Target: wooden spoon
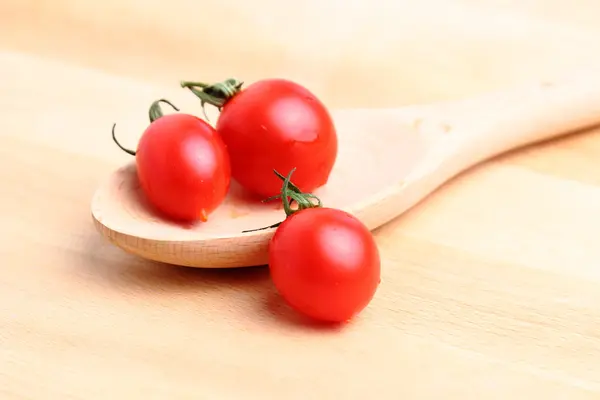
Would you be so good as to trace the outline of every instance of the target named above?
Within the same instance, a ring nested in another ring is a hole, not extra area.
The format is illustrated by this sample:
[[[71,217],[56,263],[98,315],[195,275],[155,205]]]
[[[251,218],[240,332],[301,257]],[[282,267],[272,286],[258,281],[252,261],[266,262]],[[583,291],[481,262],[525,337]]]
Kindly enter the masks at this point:
[[[452,177],[479,162],[506,151],[600,123],[600,83],[586,78],[577,81],[536,84],[532,86],[451,103],[390,109],[352,109],[333,112],[339,136],[339,153],[337,162],[328,184],[315,192],[327,207],[341,208],[354,214],[371,229],[377,228],[406,211]],[[92,204],[92,212],[97,230],[113,243],[126,251],[148,259],[192,267],[223,268],[266,264],[268,244],[275,229],[245,233],[241,231],[272,225],[286,216],[278,203],[265,204],[249,199],[235,183],[223,205],[209,217],[208,222],[186,227],[161,219],[153,214],[139,189],[134,162],[114,172],[95,195]]]

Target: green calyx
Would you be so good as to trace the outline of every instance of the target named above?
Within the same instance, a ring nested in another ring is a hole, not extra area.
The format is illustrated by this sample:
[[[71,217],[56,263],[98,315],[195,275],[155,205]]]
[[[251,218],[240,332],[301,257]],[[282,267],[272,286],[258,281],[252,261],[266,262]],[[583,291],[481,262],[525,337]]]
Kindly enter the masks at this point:
[[[243,82],[233,78],[231,78],[224,81],[212,84],[198,82],[184,81],[180,82],[181,87],[189,89],[194,95],[200,99],[203,112],[205,118],[208,122],[208,117],[206,113],[205,105],[209,104],[215,107],[220,111],[227,101],[241,90]]]
[[[176,111],[181,111],[169,101],[165,99],[160,99],[153,102],[150,107],[148,112],[150,123],[152,123],[156,120],[165,115],[164,114],[160,105],[162,103],[168,104],[170,106]],[[112,126],[112,138],[116,145],[122,150],[128,154],[135,156],[137,152],[126,148],[120,144],[116,137],[115,131],[116,123]]]
[[[296,168],[293,168],[290,172],[287,177],[285,177],[274,169],[274,172],[283,182],[281,193],[277,195],[264,200],[263,201],[265,202],[280,198],[282,199],[283,206],[287,217],[291,216],[294,213],[304,209],[311,208],[321,207],[322,203],[318,197],[310,193],[302,193],[299,188],[291,182],[291,177]],[[290,199],[297,204],[297,208],[293,209],[291,206],[292,203]]]
[[[297,168],[293,168],[286,177],[284,176],[274,169],[274,172],[283,182],[280,194],[268,198],[262,201],[266,202],[281,198],[283,204],[284,210],[286,214],[286,218],[297,212],[305,209],[322,207],[322,202],[318,197],[310,193],[304,193],[295,185],[291,181],[291,177]],[[278,227],[283,221],[261,228],[242,231],[242,233],[257,231]],[[297,208],[292,208],[293,203],[297,204]]]

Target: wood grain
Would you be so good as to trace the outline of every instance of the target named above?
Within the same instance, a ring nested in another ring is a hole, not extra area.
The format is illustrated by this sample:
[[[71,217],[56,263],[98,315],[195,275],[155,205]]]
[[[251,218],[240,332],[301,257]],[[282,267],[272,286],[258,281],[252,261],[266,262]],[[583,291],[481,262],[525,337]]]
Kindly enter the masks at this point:
[[[0,161],[1,204],[0,253],[0,397],[4,399],[271,399],[364,399],[371,395],[384,399],[509,399],[595,399],[600,397],[600,251],[596,245],[600,236],[600,131],[594,131],[522,150],[482,165],[450,182],[411,212],[376,231],[384,262],[382,286],[369,308],[353,324],[337,329],[309,326],[279,302],[265,268],[213,271],[168,267],[130,257],[98,237],[88,212],[95,187],[127,158],[114,149],[108,137],[111,122],[122,120],[123,141],[132,143],[145,122],[146,103],[181,78],[219,79],[234,74],[250,81],[265,75],[286,76],[303,81],[332,106],[390,106],[460,97],[513,84],[600,66],[600,56],[592,50],[600,36],[594,17],[600,10],[596,1],[510,1],[439,0],[382,2],[368,6],[365,0],[291,3],[271,0],[206,2],[171,0],[168,7],[158,1],[3,0],[0,4]],[[89,79],[99,73],[126,90],[106,96]],[[195,107],[194,99],[180,98],[183,109]]]

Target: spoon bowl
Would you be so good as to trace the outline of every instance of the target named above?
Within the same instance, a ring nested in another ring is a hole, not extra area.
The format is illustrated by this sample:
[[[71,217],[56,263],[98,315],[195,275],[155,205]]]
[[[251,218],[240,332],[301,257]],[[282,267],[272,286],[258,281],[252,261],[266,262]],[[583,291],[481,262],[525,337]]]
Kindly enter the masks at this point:
[[[589,79],[580,79],[575,81],[538,84],[470,99],[432,105],[420,105],[394,109],[357,109],[339,110],[332,113],[339,136],[339,150],[337,162],[327,184],[314,192],[326,207],[339,208],[354,214],[370,229],[375,229],[405,212],[455,175],[484,160],[509,150],[595,125],[600,122],[600,85]],[[95,194],[92,201],[92,213],[95,224],[100,233],[125,251],[152,260],[189,267],[222,268],[263,265],[267,263],[268,245],[275,228],[248,232],[243,231],[274,225],[286,216],[279,202],[263,203],[247,194],[234,181],[225,202],[210,215],[207,222],[185,226],[160,218],[146,201],[137,181],[135,163],[131,163],[114,172]]]

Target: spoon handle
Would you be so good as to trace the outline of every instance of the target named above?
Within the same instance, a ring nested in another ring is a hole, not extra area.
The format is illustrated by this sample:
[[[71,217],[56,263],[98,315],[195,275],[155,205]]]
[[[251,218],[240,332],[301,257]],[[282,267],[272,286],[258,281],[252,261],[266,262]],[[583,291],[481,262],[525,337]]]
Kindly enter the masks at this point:
[[[547,82],[527,87],[485,95],[480,97],[434,107],[431,114],[439,126],[443,126],[440,146],[445,147],[460,159],[457,166],[461,169],[489,158],[516,148],[556,137],[600,124],[600,78],[581,77],[570,81]]]
[[[429,145],[429,152],[402,183],[391,189],[374,213],[363,218],[372,226],[380,226],[411,207],[445,182],[465,170],[480,162],[504,152],[520,147],[600,124],[600,79],[589,78],[569,81],[551,82],[479,96],[470,99],[431,105],[416,105],[394,110],[389,110],[397,124],[408,125],[417,130]]]

